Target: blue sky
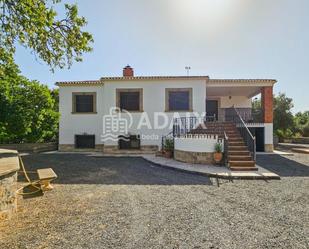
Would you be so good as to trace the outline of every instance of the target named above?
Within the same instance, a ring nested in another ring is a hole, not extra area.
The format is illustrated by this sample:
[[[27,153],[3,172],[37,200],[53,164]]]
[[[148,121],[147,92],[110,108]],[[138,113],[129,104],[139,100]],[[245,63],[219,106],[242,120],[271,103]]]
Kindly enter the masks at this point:
[[[78,3],[80,13],[89,21],[86,30],[92,33],[94,37],[93,52],[85,55],[83,62],[74,64],[70,69],[59,69],[53,74],[42,61],[37,61],[30,51],[23,48],[18,48],[15,58],[23,74],[30,79],[36,79],[54,88],[55,81],[97,79],[103,76],[118,76],[122,74],[122,68],[129,63],[135,70],[135,75],[186,75],[185,66],[191,66],[190,75],[208,75],[212,78],[273,78],[278,80],[274,93],[283,92],[294,99],[295,111],[309,110],[309,82],[307,74],[309,70],[309,0],[149,0],[83,0],[62,2]]]

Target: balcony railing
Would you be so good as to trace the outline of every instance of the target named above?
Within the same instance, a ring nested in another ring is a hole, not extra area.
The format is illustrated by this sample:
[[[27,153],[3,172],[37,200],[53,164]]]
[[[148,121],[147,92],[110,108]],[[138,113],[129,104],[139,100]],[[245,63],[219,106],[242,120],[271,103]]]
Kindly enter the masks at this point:
[[[255,110],[254,110],[251,108],[235,108],[242,119],[245,123],[262,123],[263,121],[262,116],[263,118],[263,112],[261,109]],[[232,108],[219,108],[219,112],[218,119],[220,121],[226,121],[226,113]]]
[[[204,118],[200,118],[192,116],[193,117],[185,117],[175,118],[173,121],[173,135],[174,137],[178,137],[180,136],[188,133],[199,125],[203,123],[204,122]]]

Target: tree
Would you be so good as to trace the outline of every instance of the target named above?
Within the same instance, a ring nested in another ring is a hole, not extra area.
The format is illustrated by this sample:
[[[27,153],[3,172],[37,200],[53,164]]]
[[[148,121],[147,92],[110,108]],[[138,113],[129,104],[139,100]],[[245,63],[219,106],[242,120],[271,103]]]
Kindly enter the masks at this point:
[[[262,119],[263,121],[263,113],[261,105],[261,100],[257,98],[255,98],[254,100],[253,98],[252,105],[252,116],[253,122],[261,122]]]
[[[305,137],[309,137],[309,111],[304,111],[306,112],[300,112],[296,113],[296,114],[294,118],[295,128],[295,132]]]
[[[34,142],[44,142],[53,141],[57,138],[59,114],[56,109],[56,102],[47,86],[43,85],[36,81],[31,81],[20,75],[20,72],[16,64],[12,61],[12,57],[0,49],[0,134],[0,143],[11,143]]]
[[[274,98],[274,130],[276,134],[280,137],[288,137],[292,136],[293,132],[293,127],[294,123],[293,116],[291,110],[293,107],[293,101],[292,99],[287,97],[284,93],[279,93],[279,95]]]
[[[60,4],[61,0],[0,0],[0,25],[1,31],[0,44],[0,48],[10,56],[14,55],[17,42],[26,47],[30,48],[37,56],[48,64],[53,72],[56,67],[63,68],[66,66],[70,67],[73,61],[82,61],[82,53],[91,51],[92,49],[89,45],[93,40],[92,35],[81,30],[86,24],[85,17],[78,17],[78,10],[76,5],[65,4],[65,17],[57,19],[57,13],[54,8],[55,4]]]

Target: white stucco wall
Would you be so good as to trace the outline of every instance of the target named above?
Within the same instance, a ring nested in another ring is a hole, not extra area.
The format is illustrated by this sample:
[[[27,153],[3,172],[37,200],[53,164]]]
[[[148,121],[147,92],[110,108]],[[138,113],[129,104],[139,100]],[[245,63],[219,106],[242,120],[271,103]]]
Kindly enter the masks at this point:
[[[173,113],[165,112],[165,88],[192,88],[192,105],[194,112],[202,113],[205,112],[206,86],[205,80],[176,80],[140,81],[106,81],[103,86],[64,86],[60,87],[59,95],[60,99],[59,107],[61,115],[60,121],[59,144],[74,144],[74,135],[84,133],[95,134],[96,138],[96,144],[117,145],[117,141],[109,141],[101,142],[101,136],[103,133],[103,117],[109,113],[109,109],[116,106],[116,88],[143,88],[143,111],[148,114],[151,126],[153,126],[155,112],[162,112],[167,114],[170,122],[173,117]],[[97,114],[72,114],[72,92],[97,92]],[[136,129],[138,125],[140,118],[143,113],[131,113],[133,118],[133,125],[128,131],[133,134],[146,135],[157,135],[158,139],[141,139],[141,145],[161,145],[161,137],[172,130],[168,128],[157,130],[151,129],[146,126],[142,126],[140,130]],[[186,113],[180,113],[182,117]]]
[[[273,144],[273,123],[265,123],[264,126],[264,144]]]
[[[136,134],[147,136],[157,136],[158,139],[141,139],[141,145],[161,145],[161,139],[162,135],[165,135],[171,131],[169,127],[157,130],[153,129],[154,119],[154,112],[162,112],[168,115],[169,123],[172,121],[173,113],[165,112],[165,88],[192,88],[192,105],[194,112],[202,113],[205,112],[206,86],[206,82],[203,80],[174,80],[164,81],[161,80],[157,81],[130,81],[126,82],[122,81],[114,82],[116,81],[104,83],[104,98],[103,103],[106,114],[110,108],[116,105],[116,88],[143,88],[143,109],[149,118],[150,123],[152,127],[143,126],[138,131],[137,129],[141,116],[146,114],[140,113],[132,113],[133,120],[133,124],[131,128],[129,128],[129,133]],[[105,145],[114,145],[118,142],[112,141],[106,141]],[[180,113],[181,117],[185,115],[185,113]]]
[[[101,131],[99,126],[102,124],[103,106],[103,86],[91,86],[87,87],[81,86],[69,86],[65,87],[59,87],[59,109],[61,116],[60,115],[59,134],[59,144],[74,144],[74,135],[86,133],[91,134],[95,134],[96,140],[96,144],[102,144],[98,135]],[[72,92],[96,92],[97,96],[97,114],[72,114]]]
[[[229,96],[224,96],[220,97],[220,108],[228,108],[233,106],[233,105],[237,108],[251,108],[251,98],[247,98],[246,96],[232,96],[231,100],[230,98],[229,100]]]
[[[214,152],[215,148],[215,144],[219,141],[217,136],[206,137],[200,136],[202,137],[185,137],[175,138],[174,146],[175,150],[185,151],[190,152]],[[222,146],[222,152],[224,148],[224,146],[223,141],[221,142]]]

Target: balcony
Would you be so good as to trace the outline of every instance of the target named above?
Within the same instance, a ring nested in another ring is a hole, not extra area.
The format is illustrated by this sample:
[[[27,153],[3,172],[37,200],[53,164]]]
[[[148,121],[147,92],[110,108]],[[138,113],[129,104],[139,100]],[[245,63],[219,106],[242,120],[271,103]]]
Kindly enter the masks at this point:
[[[237,111],[244,121],[246,123],[263,123],[263,113],[262,109],[254,110],[251,109],[253,108],[236,108]],[[226,121],[227,117],[229,114],[229,112],[230,108],[219,108],[218,111],[218,121]]]

